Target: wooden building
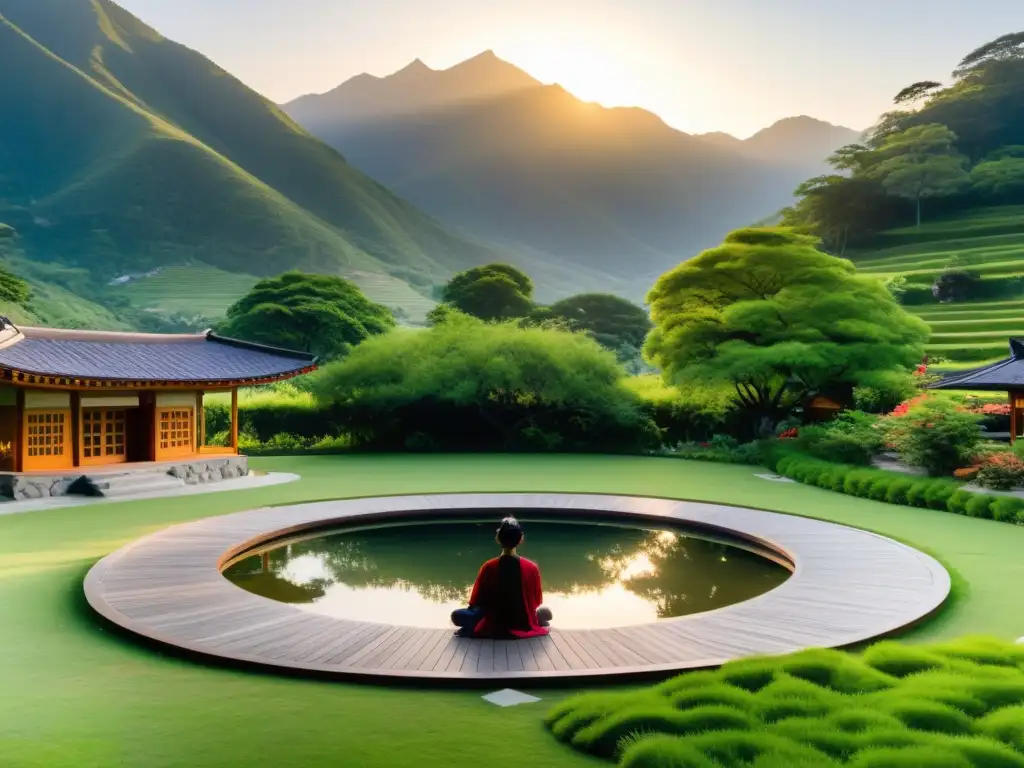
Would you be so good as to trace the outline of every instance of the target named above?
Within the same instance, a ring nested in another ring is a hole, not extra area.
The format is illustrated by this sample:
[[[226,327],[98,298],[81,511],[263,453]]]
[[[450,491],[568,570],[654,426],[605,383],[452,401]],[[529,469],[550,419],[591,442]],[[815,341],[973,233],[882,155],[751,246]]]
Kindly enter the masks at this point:
[[[80,467],[101,468],[127,463],[186,461],[196,457],[238,454],[238,388],[280,381],[311,371],[317,366],[314,356],[220,337],[212,332],[197,334],[156,334],[101,332],[18,327],[0,317],[0,472],[57,474]],[[232,394],[231,437],[227,446],[208,446],[204,428],[203,395],[216,392]]]
[[[1010,441],[1014,442],[1024,431],[1024,340],[1010,338],[1009,343],[1010,357],[985,366],[951,375],[932,385],[931,389],[990,391],[1003,391],[1007,393],[1010,407]]]

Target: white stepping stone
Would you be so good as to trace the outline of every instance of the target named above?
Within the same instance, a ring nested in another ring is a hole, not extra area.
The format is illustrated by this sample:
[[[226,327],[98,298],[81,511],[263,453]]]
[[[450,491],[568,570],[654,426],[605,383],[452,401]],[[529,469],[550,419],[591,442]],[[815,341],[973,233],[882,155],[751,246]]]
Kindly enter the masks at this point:
[[[540,701],[540,698],[511,689],[505,689],[483,696],[484,700],[501,707],[508,707]]]
[[[777,482],[793,483],[795,481],[789,478],[780,475],[768,473],[755,473],[756,477],[766,480]]]

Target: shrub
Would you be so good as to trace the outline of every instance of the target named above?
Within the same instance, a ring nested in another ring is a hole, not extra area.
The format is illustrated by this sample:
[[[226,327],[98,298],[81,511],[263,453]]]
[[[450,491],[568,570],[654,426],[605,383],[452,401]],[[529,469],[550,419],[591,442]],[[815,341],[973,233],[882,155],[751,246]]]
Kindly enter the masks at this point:
[[[1024,484],[1024,462],[1016,454],[1009,452],[993,453],[986,457],[977,474],[977,482],[984,487],[999,490],[1008,490]]]
[[[911,485],[906,494],[908,504],[912,506],[925,508],[927,505],[926,494],[931,484],[929,481],[921,480],[919,481],[912,481]]]
[[[914,403],[906,413],[888,418],[886,428],[887,438],[908,465],[924,468],[932,476],[948,476],[955,470],[969,463],[975,454],[981,438],[977,415],[960,409],[948,401],[933,398]]]
[[[905,505],[909,504],[908,495],[909,490],[913,485],[913,481],[908,479],[895,479],[890,483],[886,494],[885,501],[892,504],[898,504]]]
[[[802,428],[795,439],[797,448],[807,454],[826,461],[848,464],[868,465],[874,455],[883,447],[883,434],[876,426],[878,418],[855,410],[841,414],[825,425],[815,425]]]
[[[948,505],[950,497],[959,490],[959,485],[950,481],[933,481],[928,487],[925,492],[925,498],[926,506],[931,509],[944,511],[948,509]]]
[[[992,514],[991,507],[994,497],[980,494],[972,494],[973,497],[966,504],[965,511],[968,516],[987,519],[992,519]]]
[[[345,360],[327,366],[316,380],[315,393],[321,406],[333,414],[341,432],[352,435],[355,445],[376,449],[408,449],[410,437],[418,434],[415,445],[438,450],[537,450],[540,435],[542,444],[563,451],[642,452],[658,446],[658,431],[640,399],[623,385],[624,373],[613,355],[584,334],[544,328],[521,328],[513,324],[488,324],[468,319],[440,324],[427,330],[400,330],[362,342]]]
[[[990,507],[993,519],[1003,522],[1016,523],[1024,524],[1024,499],[1012,497],[1001,497],[994,499]]]
[[[713,435],[724,432],[739,432],[742,426],[739,415],[733,406],[727,391],[704,386],[680,387],[667,385],[660,376],[652,374],[627,377],[623,383],[624,387],[637,397],[658,428],[664,445],[697,444],[711,440]]]
[[[962,515],[967,514],[966,508],[968,503],[975,495],[969,491],[963,490],[958,490],[950,496],[947,502],[947,511],[956,514]]]

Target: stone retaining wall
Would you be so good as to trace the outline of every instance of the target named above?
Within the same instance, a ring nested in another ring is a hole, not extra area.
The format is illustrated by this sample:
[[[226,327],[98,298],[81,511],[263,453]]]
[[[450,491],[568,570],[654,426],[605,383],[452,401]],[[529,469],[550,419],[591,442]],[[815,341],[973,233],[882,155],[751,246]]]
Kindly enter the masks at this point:
[[[244,456],[235,456],[231,457],[191,461],[167,468],[167,474],[180,479],[190,485],[214,482],[242,477],[248,474],[248,459]]]
[[[125,470],[123,474],[151,474],[161,472],[184,481],[188,485],[217,482],[243,477],[248,474],[248,458],[244,456],[233,456],[204,459],[198,459],[178,464],[159,464]],[[71,474],[47,475],[0,473],[0,497],[16,500],[56,497],[84,492],[85,484],[82,480],[91,473],[83,472],[80,468]],[[108,470],[93,476],[115,475],[119,473]]]

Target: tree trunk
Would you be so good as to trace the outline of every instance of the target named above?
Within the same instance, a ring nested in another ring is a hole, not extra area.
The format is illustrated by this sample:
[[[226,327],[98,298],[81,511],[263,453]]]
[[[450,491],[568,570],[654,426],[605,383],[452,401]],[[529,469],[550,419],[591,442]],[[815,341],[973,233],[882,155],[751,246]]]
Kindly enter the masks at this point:
[[[921,198],[922,197],[918,196],[916,202],[916,223],[917,229],[920,229],[921,223]]]

